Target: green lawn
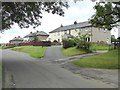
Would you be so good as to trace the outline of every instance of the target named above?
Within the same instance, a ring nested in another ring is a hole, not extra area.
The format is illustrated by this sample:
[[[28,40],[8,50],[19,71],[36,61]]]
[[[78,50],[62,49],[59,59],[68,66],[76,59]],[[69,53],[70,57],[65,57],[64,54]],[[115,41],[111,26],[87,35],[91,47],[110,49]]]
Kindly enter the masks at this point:
[[[35,58],[39,58],[43,57],[46,49],[46,47],[41,48],[43,47],[41,46],[18,46],[20,47],[15,47],[11,49],[19,52],[21,52],[28,53],[29,55]]]
[[[73,56],[83,54],[89,53],[88,52],[83,50],[77,49],[75,48],[77,47],[71,47],[66,49],[62,48],[63,55],[64,54],[66,56]],[[92,44],[90,48],[91,51],[102,50],[109,50],[109,48],[112,48],[107,45],[102,45]]]
[[[118,58],[119,54],[118,56],[118,50],[112,50],[108,52],[103,54],[94,56],[87,58],[86,58],[79,60],[74,61],[70,62],[81,67],[85,67],[96,68],[111,69],[118,69]],[[119,67],[120,69],[120,64]]]
[[[92,44],[90,48],[92,50],[109,50],[110,47],[107,45],[102,45]]]
[[[83,54],[89,53],[88,52],[83,50],[77,49],[75,48],[77,47],[71,47],[66,49],[62,48],[62,51],[63,55],[68,56],[73,56]]]

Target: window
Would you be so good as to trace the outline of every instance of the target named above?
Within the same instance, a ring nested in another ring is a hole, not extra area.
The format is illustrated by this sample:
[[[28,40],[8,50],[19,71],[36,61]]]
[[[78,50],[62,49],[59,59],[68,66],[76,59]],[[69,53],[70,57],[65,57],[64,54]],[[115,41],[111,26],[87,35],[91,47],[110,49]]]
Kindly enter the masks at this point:
[[[89,42],[90,42],[90,37],[86,38],[86,41]]]
[[[88,36],[88,41],[89,43],[90,39]]]
[[[81,29],[78,30],[81,31]]]
[[[60,32],[58,32],[58,35],[60,35]]]
[[[71,34],[71,30],[69,30],[69,36]]]
[[[60,42],[60,39],[58,39],[58,42]]]
[[[65,33],[63,34],[67,34],[67,30],[63,32]]]
[[[106,31],[108,30],[104,30],[104,33],[108,32]]]

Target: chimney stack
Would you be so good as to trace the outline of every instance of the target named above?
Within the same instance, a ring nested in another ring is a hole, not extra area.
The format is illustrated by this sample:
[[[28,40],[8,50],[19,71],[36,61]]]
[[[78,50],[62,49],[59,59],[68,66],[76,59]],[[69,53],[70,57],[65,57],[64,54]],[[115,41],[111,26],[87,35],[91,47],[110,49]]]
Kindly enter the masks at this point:
[[[61,26],[62,27],[63,27],[62,23]]]
[[[77,21],[75,21],[74,23],[76,26],[77,22]]]

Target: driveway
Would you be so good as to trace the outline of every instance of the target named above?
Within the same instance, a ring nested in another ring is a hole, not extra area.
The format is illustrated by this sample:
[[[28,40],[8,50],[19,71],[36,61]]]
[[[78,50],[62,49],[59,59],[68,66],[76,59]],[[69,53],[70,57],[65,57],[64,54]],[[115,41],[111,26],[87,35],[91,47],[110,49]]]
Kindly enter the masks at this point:
[[[67,56],[64,56],[61,52],[61,47],[63,46],[50,46],[52,47],[48,47],[44,56],[45,61],[46,60],[49,60],[54,61],[55,60],[67,58]]]
[[[108,84],[106,84],[100,81],[94,80],[89,80],[82,77],[80,75],[74,74],[71,72],[65,69],[60,67],[59,65],[50,63],[46,63],[45,61],[58,59],[65,58],[65,57],[61,55],[59,50],[56,49],[61,49],[54,46],[53,47],[49,47],[46,52],[45,57],[46,58],[39,60],[41,59],[35,59],[31,57],[27,54],[13,51],[9,50],[3,50],[2,55],[4,57],[2,57],[4,69],[4,75],[2,76],[8,76],[3,78],[3,87],[7,87],[22,88],[113,88],[115,87]],[[7,86],[5,80],[7,80]]]

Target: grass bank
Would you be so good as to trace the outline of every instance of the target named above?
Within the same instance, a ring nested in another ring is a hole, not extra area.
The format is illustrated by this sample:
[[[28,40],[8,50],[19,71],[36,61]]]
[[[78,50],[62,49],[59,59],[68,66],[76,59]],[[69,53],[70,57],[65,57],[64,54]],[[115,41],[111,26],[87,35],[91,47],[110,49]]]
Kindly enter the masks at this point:
[[[86,67],[95,68],[110,69],[116,69],[120,68],[120,65],[118,65],[118,58],[119,54],[118,56],[118,50],[112,50],[108,52],[103,54],[94,56],[87,58],[82,59],[70,62],[81,67]],[[120,55],[120,52],[119,53]]]
[[[110,47],[107,45],[102,45],[92,44],[90,48],[92,50],[109,50]]]
[[[63,55],[68,56],[72,56],[76,55],[85,54],[89,52],[87,51],[78,49],[75,47],[71,47],[66,49],[62,48],[62,51]]]
[[[12,48],[12,50],[20,52],[28,53],[29,55],[35,58],[39,58],[43,57],[46,49],[46,47],[41,48],[43,47],[41,46],[20,46]]]
[[[7,49],[14,48],[16,46],[1,46],[1,49]]]

